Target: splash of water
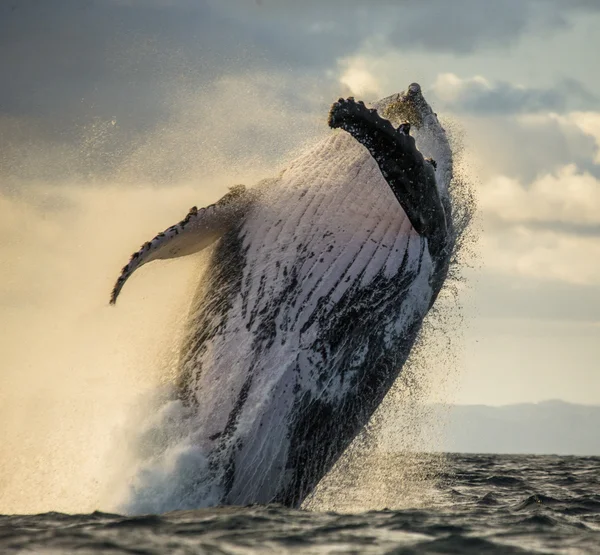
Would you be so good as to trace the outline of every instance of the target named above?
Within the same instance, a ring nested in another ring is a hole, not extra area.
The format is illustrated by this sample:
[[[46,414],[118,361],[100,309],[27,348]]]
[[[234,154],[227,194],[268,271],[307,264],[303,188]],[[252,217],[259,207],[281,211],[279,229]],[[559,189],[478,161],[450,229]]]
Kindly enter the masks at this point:
[[[120,508],[132,512],[160,511],[173,506],[197,506],[206,459],[193,440],[197,422],[170,393],[188,300],[201,270],[199,260],[177,261],[136,277],[137,282],[120,307],[118,315],[104,304],[116,269],[135,244],[180,218],[192,204],[207,204],[222,194],[226,185],[275,173],[270,160],[240,158],[239,151],[222,156],[209,145],[224,144],[244,119],[240,113],[234,130],[218,123],[231,121],[236,104],[232,95],[230,106],[194,132],[189,119],[175,118],[167,133],[147,138],[107,174],[96,168],[83,187],[77,182],[85,172],[85,166],[67,179],[50,182],[17,175],[8,176],[13,191],[0,196],[2,232],[9,240],[1,248],[3,258],[15,262],[3,267],[2,311],[13,327],[2,339],[2,359],[5,367],[0,388],[0,417],[4,423],[0,439],[0,512],[79,511]],[[392,435],[407,450],[417,450],[422,443],[418,431],[426,429],[421,392],[426,389],[422,369],[430,355],[424,342],[413,354],[402,378],[373,420],[370,429],[376,431],[358,440],[338,468],[375,467],[386,473],[383,452],[389,445],[389,421],[400,421],[397,406],[415,406],[403,422],[411,423]],[[82,150],[71,154],[70,160],[97,159],[119,122],[96,122],[86,130]],[[272,135],[289,144],[288,158],[301,138],[286,135],[288,128],[302,129],[302,125],[274,123],[267,116],[277,112],[272,105],[263,120],[274,126]],[[196,151],[209,151],[210,164],[199,167],[195,159]],[[389,505],[381,492],[370,501],[370,506]],[[147,182],[166,178],[171,188],[159,188]],[[317,494],[307,506],[324,507]],[[304,125],[305,137],[316,135],[315,128]],[[184,167],[183,175],[174,176],[172,167]],[[174,160],[174,152],[184,153],[185,161]],[[215,139],[208,130],[217,129],[223,135]],[[43,157],[57,163],[58,153]],[[205,502],[210,503],[210,492],[201,492]],[[406,469],[418,467],[407,458]],[[190,181],[197,174],[201,187]],[[28,162],[31,176],[38,173]],[[20,185],[27,193],[14,193]],[[340,508],[340,496],[332,505]]]
[[[0,336],[0,420],[0,514],[56,510],[76,512],[116,508],[117,483],[125,480],[134,464],[123,446],[134,441],[131,435],[123,436],[123,428],[148,426],[156,406],[153,392],[171,382],[176,364],[180,333],[202,262],[193,258],[159,265],[146,274],[142,271],[117,312],[109,307],[107,297],[116,273],[134,246],[184,216],[192,205],[210,204],[241,178],[253,182],[276,171],[276,165],[292,156],[299,144],[321,132],[321,122],[284,104],[277,79],[238,76],[221,80],[200,93],[194,83],[172,83],[172,117],[158,129],[133,138],[120,129],[118,120],[93,120],[81,128],[72,144],[49,140],[43,130],[23,122],[1,119],[3,147],[0,157],[0,258],[0,319],[10,323]],[[240,147],[257,124],[261,132],[250,154]],[[239,90],[245,90],[243,107],[239,102]],[[268,158],[259,153],[274,151],[278,155]]]

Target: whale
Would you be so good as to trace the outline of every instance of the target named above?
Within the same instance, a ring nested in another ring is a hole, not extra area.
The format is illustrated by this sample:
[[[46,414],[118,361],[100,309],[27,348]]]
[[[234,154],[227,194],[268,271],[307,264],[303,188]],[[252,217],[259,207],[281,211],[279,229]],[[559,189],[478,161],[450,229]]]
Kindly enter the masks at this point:
[[[405,90],[368,105],[351,97],[334,102],[328,116],[329,133],[288,164],[278,175],[248,187],[236,185],[215,204],[198,209],[194,206],[183,220],[166,229],[135,252],[117,280],[109,302],[114,305],[130,275],[149,262],[186,256],[207,249],[208,265],[190,305],[185,334],[179,355],[177,394],[199,424],[194,440],[209,461],[197,487],[206,492],[207,504],[236,505],[277,503],[298,508],[367,423],[402,370],[427,314],[444,284],[456,242],[451,191],[453,156],[447,133],[415,82]]]

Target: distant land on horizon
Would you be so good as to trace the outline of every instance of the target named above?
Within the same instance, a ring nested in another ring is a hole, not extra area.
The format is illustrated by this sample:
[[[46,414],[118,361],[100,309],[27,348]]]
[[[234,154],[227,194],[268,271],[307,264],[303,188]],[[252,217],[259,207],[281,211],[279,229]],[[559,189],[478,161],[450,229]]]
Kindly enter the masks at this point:
[[[454,405],[432,404],[432,416],[446,422],[443,432],[436,442],[436,449],[448,452],[513,454],[552,454],[563,455],[600,456],[600,406],[575,404],[559,400],[549,400],[537,403],[524,403],[500,406],[476,405]]]

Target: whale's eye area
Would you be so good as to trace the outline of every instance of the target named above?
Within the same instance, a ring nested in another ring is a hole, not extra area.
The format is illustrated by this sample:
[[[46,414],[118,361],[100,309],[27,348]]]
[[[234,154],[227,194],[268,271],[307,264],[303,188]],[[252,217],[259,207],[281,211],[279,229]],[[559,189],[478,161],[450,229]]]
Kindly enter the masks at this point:
[[[409,122],[405,121],[406,122],[401,123],[398,128],[398,131],[406,135],[409,135],[410,133],[411,124]]]

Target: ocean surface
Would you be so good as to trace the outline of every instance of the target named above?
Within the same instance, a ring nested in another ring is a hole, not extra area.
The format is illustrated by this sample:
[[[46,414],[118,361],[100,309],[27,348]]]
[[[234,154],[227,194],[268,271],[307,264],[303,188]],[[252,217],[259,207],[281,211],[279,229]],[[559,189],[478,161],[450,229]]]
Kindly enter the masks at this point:
[[[78,554],[99,553],[157,554],[362,553],[415,554],[600,553],[600,457],[477,455],[447,455],[433,467],[424,457],[422,466],[431,468],[417,480],[412,476],[411,498],[394,476],[392,459],[392,473],[383,478],[374,475],[369,483],[357,484],[352,472],[341,473],[342,478],[321,493],[322,510],[292,510],[278,506],[229,507],[170,512],[166,514],[129,517],[98,512],[84,515],[69,515],[57,513],[0,516],[0,553]],[[378,510],[347,512],[352,507],[382,495],[391,507]],[[334,504],[337,497],[339,501],[336,511],[326,509],[327,503]],[[397,457],[398,475],[402,475],[403,458]]]

